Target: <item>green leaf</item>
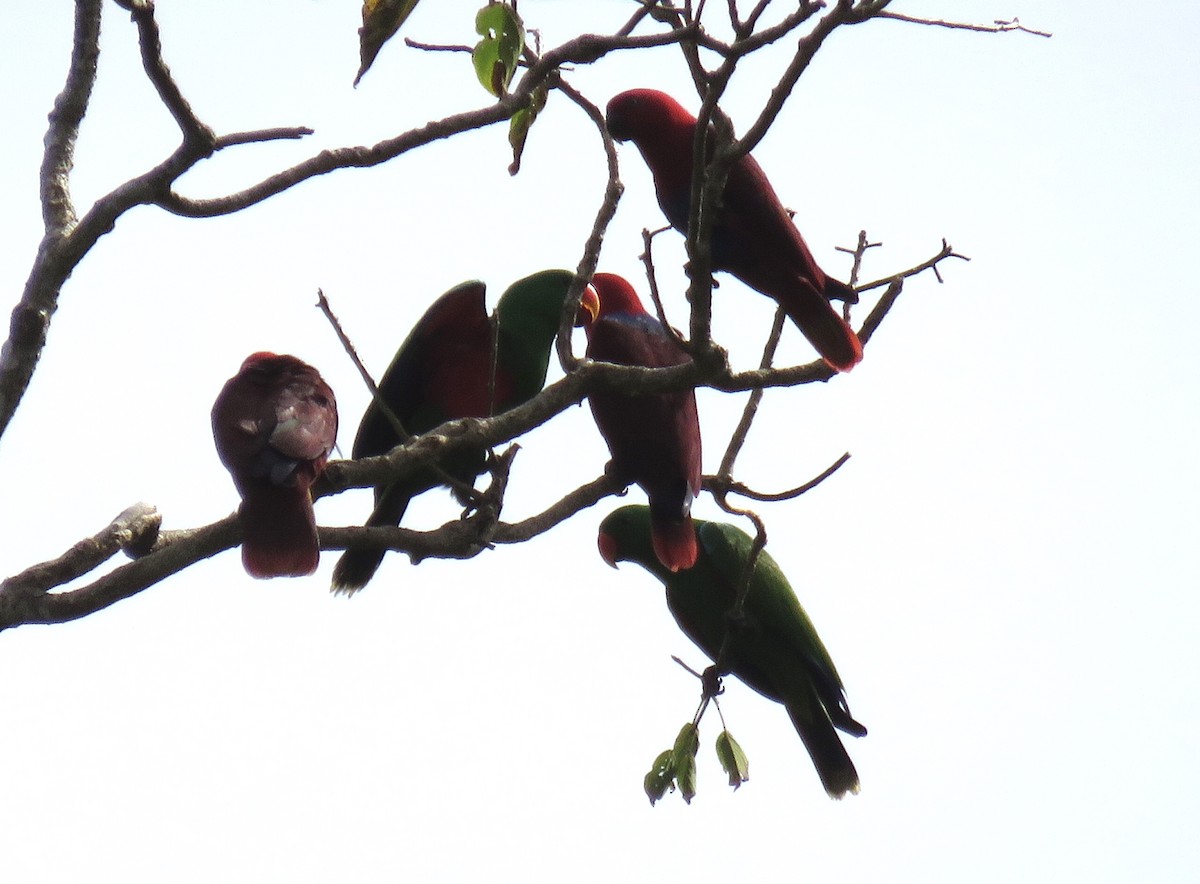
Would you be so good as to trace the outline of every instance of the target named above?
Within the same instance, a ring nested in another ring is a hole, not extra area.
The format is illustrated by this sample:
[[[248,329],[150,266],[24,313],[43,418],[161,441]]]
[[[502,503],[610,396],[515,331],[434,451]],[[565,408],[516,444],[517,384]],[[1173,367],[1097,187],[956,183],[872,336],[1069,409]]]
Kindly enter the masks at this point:
[[[650,771],[644,776],[644,788],[653,806],[668,790],[673,791],[678,788],[682,797],[689,805],[696,792],[696,757],[699,745],[697,726],[689,721],[680,731],[672,748],[659,754]]]
[[[354,82],[355,87],[370,67],[384,44],[394,36],[420,0],[363,0],[362,11],[363,26],[358,31],[360,38],[360,68]]]
[[[644,778],[644,788],[652,806],[665,795],[669,788],[673,791],[673,769],[672,765],[673,755],[671,750],[666,750],[657,757],[651,769]]]
[[[729,777],[729,783],[735,791],[742,783],[748,781],[748,759],[738,743],[727,730],[723,730],[716,740],[716,752],[723,768]]]
[[[517,64],[525,45],[525,30],[521,18],[513,8],[505,3],[491,3],[478,11],[476,19],[476,30],[483,38],[472,51],[472,58],[479,81],[489,92],[498,97],[504,96],[517,68]]]
[[[509,142],[513,150],[513,160],[508,169],[510,175],[515,175],[519,172],[521,159],[528,133],[534,121],[545,105],[549,88],[543,84],[532,92],[530,105],[516,112],[510,120]]]
[[[672,751],[675,779],[681,795],[688,805],[696,793],[696,756],[699,748],[698,729],[694,723],[690,722],[681,729]]]

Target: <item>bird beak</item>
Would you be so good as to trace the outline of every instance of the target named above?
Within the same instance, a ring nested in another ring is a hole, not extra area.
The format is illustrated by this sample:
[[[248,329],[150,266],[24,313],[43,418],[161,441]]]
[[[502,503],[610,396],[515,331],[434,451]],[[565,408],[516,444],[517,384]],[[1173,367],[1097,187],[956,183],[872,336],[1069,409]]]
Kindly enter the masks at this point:
[[[597,319],[600,311],[600,301],[597,291],[589,283],[581,294],[580,302],[575,324],[576,327],[589,326]]]
[[[618,561],[618,544],[615,538],[608,534],[604,533],[599,533],[597,542],[599,551],[602,558],[608,565],[616,569]]]

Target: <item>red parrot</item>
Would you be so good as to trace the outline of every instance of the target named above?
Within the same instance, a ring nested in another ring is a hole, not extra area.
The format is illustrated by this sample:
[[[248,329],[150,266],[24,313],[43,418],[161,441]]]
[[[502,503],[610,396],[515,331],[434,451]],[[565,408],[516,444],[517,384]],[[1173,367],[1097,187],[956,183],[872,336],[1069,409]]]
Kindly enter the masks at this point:
[[[856,334],[829,303],[832,298],[855,304],[858,294],[850,287],[823,273],[758,163],[746,154],[731,166],[711,235],[712,269],[731,273],[750,287],[776,301],[830,366],[839,371],[848,371],[862,359],[862,346]],[[653,175],[659,205],[673,227],[682,233],[687,233],[693,166],[693,148],[696,119],[675,100],[663,92],[639,88],[616,95],[607,105],[606,122],[613,139],[634,141]],[[714,140],[708,140],[710,156]]]
[[[319,558],[319,546],[310,488],[323,469],[335,443],[338,423],[335,395],[315,368],[292,356],[259,351],[246,358],[237,374],[225,384],[212,409],[213,434],[219,457],[231,474],[242,500],[238,513],[243,533],[242,562],[251,577],[303,576],[315,572]]]
[[[697,556],[697,542],[689,509],[701,485],[701,438],[694,390],[632,397],[612,391],[599,391],[589,394],[590,409],[613,457],[607,471],[624,484],[636,483],[646,491],[650,503],[652,548],[663,566],[673,573],[693,566]],[[600,298],[599,314],[584,327],[588,337],[587,356],[595,360],[655,368],[682,364],[690,360],[657,318],[647,313],[629,282],[615,274],[597,273],[591,281]]]

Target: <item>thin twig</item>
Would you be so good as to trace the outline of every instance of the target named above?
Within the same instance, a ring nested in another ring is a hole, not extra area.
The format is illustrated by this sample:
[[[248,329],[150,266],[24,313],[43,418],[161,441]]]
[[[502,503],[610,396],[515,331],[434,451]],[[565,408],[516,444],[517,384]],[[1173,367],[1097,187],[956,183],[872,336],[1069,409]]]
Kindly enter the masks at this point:
[[[414,438],[383,395],[359,356],[355,347],[335,314],[323,290],[318,289],[318,307],[329,322],[348,356],[356,368],[370,393],[374,405],[382,414],[402,444]],[[441,483],[452,489],[461,500],[474,500],[477,496],[473,485],[451,474],[437,462],[427,465],[429,469],[436,475]],[[493,338],[493,367],[497,349]],[[498,326],[493,316],[492,326],[495,330]]]
[[[753,500],[765,502],[780,502],[794,499],[813,489],[831,476],[849,460],[851,454],[847,452],[842,455],[829,467],[817,476],[794,488],[781,492],[772,493],[755,491],[742,483],[724,479],[720,475],[703,477],[703,487],[715,495],[735,494]]]
[[[182,93],[163,57],[161,35],[155,16],[154,3],[149,0],[116,0],[117,4],[128,11],[139,32],[139,43],[144,70],[164,105],[171,114],[183,134],[184,139],[211,152],[215,146],[216,137],[212,129],[199,119]]]
[[[398,437],[403,442],[413,438],[380,392],[376,383],[361,359],[355,347],[335,314],[323,290],[319,288],[317,305],[333,329],[347,355],[355,367],[368,390],[376,407],[380,410]]]
[[[739,422],[732,435],[718,471],[718,477],[731,480],[734,463],[745,442],[763,395],[763,388],[757,388],[751,391]],[[780,340],[787,313],[780,307],[776,311],[772,327],[765,345],[760,363],[760,370],[769,370],[772,366],[774,355]]]
[[[615,145],[606,127],[603,115],[597,106],[586,98],[558,75],[554,81],[554,88],[562,93],[581,109],[596,128],[605,154],[607,177],[602,199],[576,269],[576,276],[566,297],[556,342],[556,350],[560,364],[565,372],[573,371],[580,363],[571,350],[571,338],[584,289],[596,271],[605,232],[614,217],[624,189],[619,177],[619,164]]]
[[[993,33],[1003,33],[1017,31],[1040,37],[1051,38],[1053,33],[1029,28],[1020,24],[1019,19],[1015,18],[1011,20],[995,20],[992,25],[984,25],[915,17],[893,12],[878,12],[873,17],[929,26],[978,32]]]
[[[646,270],[650,296],[655,307],[657,316],[665,332],[681,350],[691,355],[693,351],[690,341],[685,340],[668,320],[658,287],[652,252],[652,245],[654,237],[661,233],[671,229],[670,225],[651,231],[647,228],[642,229],[643,251],[640,258]]]

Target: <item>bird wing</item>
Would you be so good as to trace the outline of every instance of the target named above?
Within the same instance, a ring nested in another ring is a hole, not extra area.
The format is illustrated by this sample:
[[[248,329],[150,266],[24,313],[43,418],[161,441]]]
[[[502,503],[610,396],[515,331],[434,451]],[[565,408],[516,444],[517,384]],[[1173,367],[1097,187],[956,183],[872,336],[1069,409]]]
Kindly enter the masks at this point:
[[[491,328],[485,305],[486,286],[481,281],[468,281],[455,287],[438,298],[427,310],[407,336],[378,384],[379,392],[409,434],[417,434],[441,423],[448,411],[438,406],[431,396],[439,378],[453,373],[455,362],[465,351],[469,352],[490,341]],[[366,410],[353,447],[354,457],[384,454],[401,441],[374,399]]]
[[[766,550],[760,553],[746,605],[747,614],[753,618],[764,637],[780,643],[805,662],[814,675],[842,690],[842,683],[835,666],[808,616],[801,606],[781,569]],[[739,586],[752,543],[751,538],[731,525],[709,522],[698,528],[698,538],[715,568],[734,586]]]

